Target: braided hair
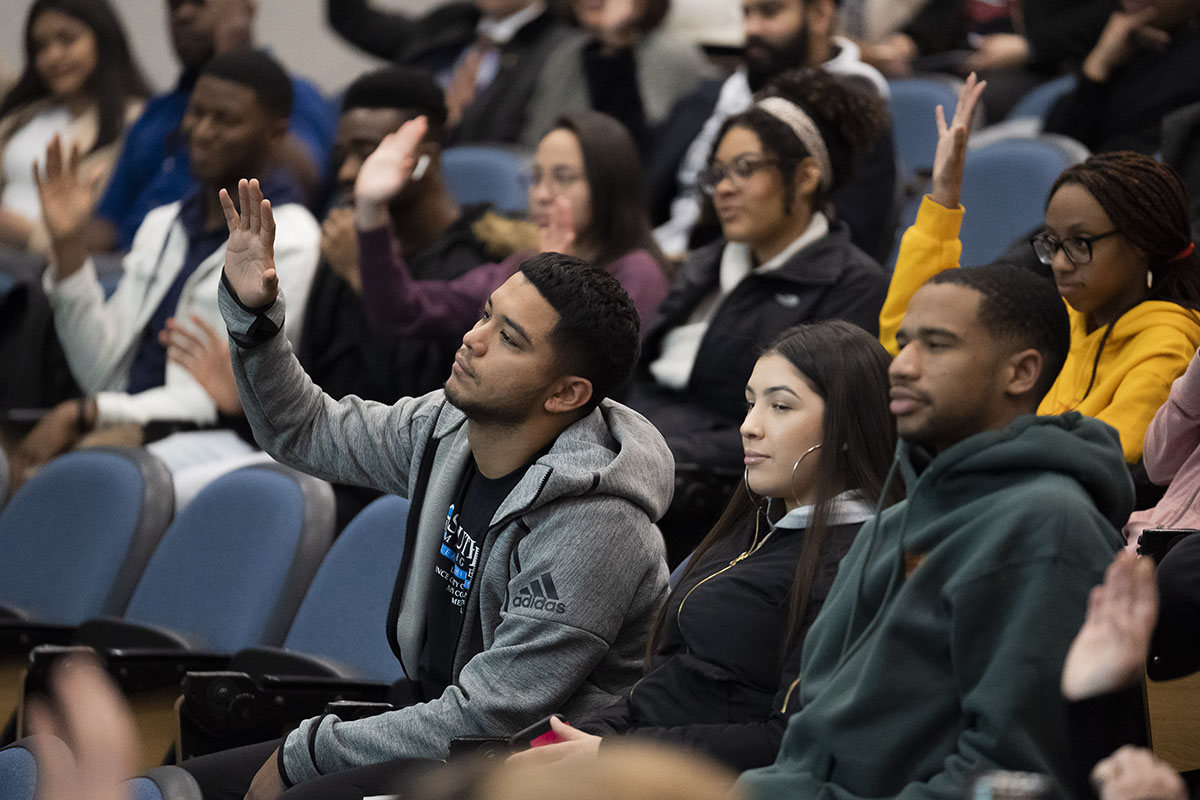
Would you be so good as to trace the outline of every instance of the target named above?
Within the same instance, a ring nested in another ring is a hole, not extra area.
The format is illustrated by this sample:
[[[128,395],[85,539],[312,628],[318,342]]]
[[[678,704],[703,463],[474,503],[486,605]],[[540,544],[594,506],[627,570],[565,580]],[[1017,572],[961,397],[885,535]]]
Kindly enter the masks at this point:
[[[1050,198],[1065,184],[1079,184],[1093,196],[1126,239],[1147,255],[1153,284],[1147,292],[1146,299],[1169,301],[1194,309],[1200,309],[1200,259],[1193,247],[1190,253],[1191,235],[1186,189],[1176,169],[1151,157],[1130,150],[1095,155],[1065,170],[1056,180],[1050,192]]]
[[[1047,201],[1064,185],[1077,184],[1093,196],[1123,236],[1146,255],[1152,284],[1142,299],[1172,302],[1195,312],[1200,309],[1200,258],[1192,243],[1186,189],[1176,169],[1149,156],[1132,151],[1115,151],[1091,156],[1083,162],[1067,168],[1054,182]],[[1113,327],[1130,306],[1107,325],[1097,352],[1085,398],[1094,384],[1099,362]]]
[[[813,120],[828,150],[833,173],[828,189],[819,186],[812,199],[813,209],[821,209],[828,201],[830,195],[846,182],[853,173],[856,164],[881,137],[889,124],[885,103],[873,88],[854,79],[835,75],[819,68],[802,68],[781,73],[755,96],[755,100],[778,96],[797,105]],[[787,124],[764,110],[752,107],[726,120],[714,142],[713,153],[728,131],[734,127],[747,128],[758,136],[764,150],[778,158],[784,186],[784,212],[790,215],[795,192],[796,168],[810,153]]]

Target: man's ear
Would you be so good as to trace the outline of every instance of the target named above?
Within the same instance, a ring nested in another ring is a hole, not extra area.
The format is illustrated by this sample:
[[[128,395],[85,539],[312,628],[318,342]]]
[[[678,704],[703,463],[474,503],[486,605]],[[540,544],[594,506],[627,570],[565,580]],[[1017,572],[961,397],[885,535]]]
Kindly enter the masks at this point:
[[[592,399],[593,389],[591,382],[585,378],[569,375],[563,377],[551,387],[551,392],[545,401],[544,408],[547,413],[553,414],[568,413],[584,406]]]
[[[1013,354],[1006,359],[1005,370],[1003,377],[1005,394],[1015,398],[1023,396],[1033,391],[1041,377],[1045,365],[1043,355],[1036,348],[1029,348]]]
[[[833,34],[833,30],[837,19],[837,6],[834,0],[806,0],[804,9],[805,23],[810,36],[815,36],[821,39],[826,39]]]

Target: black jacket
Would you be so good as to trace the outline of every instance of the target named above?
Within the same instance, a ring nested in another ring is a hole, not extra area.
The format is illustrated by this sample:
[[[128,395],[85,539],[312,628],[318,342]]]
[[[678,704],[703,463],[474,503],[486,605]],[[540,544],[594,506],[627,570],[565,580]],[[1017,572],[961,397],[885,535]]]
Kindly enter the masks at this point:
[[[372,10],[366,0],[327,0],[327,17],[331,26],[348,41],[371,54],[436,73],[452,67],[464,49],[474,43],[480,14],[474,2],[452,2],[438,7],[421,17]],[[517,142],[524,127],[526,108],[533,94],[545,57],[570,34],[570,29],[556,20],[551,10],[547,10],[520,29],[514,37],[500,48],[500,67],[494,81],[475,98],[452,135],[452,143],[481,141]]]
[[[1200,81],[1196,77],[1200,72],[1200,29],[1192,28],[1174,32],[1169,46],[1164,50],[1142,49],[1128,62],[1116,70],[1105,83],[1096,83],[1079,74],[1077,88],[1059,100],[1048,115],[1044,128],[1045,132],[1063,134],[1076,139],[1097,153],[1128,149],[1151,155],[1157,153],[1161,145],[1161,125],[1165,116],[1192,103],[1200,101]]]
[[[1109,16],[1118,6],[1110,0],[1037,0],[1021,3],[1025,34],[1032,51],[1031,67],[1052,71],[1064,65],[1080,63],[1094,45]],[[902,31],[915,41],[922,54],[969,48],[965,25],[963,0],[928,0]]]
[[[686,391],[676,392],[660,388],[644,368],[659,357],[664,334],[687,321],[698,305],[717,289],[724,239],[695,251],[682,266],[643,345],[643,369],[630,391],[628,403],[649,418],[665,436],[678,465],[741,469],[742,450],[738,429],[745,412],[744,389],[760,350],[785,329],[800,323],[841,318],[877,335],[878,317],[889,281],[881,266],[852,244],[846,225],[832,221],[829,234],[800,251],[775,271],[749,274],[719,304],[703,337]]]
[[[753,524],[740,536],[715,546],[681,582],[668,601],[661,642],[653,665],[625,698],[597,716],[577,722],[580,729],[600,735],[616,733],[654,739],[699,749],[738,771],[768,765],[774,761],[790,714],[799,707],[793,690],[799,674],[801,647],[805,633],[827,597],[841,559],[849,548],[862,523],[830,526],[809,594],[805,613],[786,653],[781,651],[788,638],[786,626],[791,588],[806,531],[779,528],[757,552],[730,568],[729,563],[752,544]]]

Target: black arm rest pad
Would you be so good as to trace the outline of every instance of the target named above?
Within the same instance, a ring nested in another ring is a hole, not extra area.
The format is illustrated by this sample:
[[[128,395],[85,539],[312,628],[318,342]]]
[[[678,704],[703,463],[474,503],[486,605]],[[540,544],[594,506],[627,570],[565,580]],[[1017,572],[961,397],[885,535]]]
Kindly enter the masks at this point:
[[[30,654],[30,663],[26,686],[26,694],[44,690],[48,674],[53,663],[63,656],[81,652],[94,653],[125,693],[177,686],[188,671],[220,668],[228,664],[229,654],[191,652],[168,649],[135,648],[100,650],[83,646],[63,647],[49,645],[36,647]]]
[[[72,640],[76,627],[72,625],[2,620],[0,624],[0,656],[18,655],[23,656],[38,645],[66,645]]]
[[[351,721],[366,718],[397,709],[397,706],[384,702],[335,701],[329,703],[325,706],[324,713],[335,715],[342,721]]]
[[[137,648],[150,648],[158,650],[204,650],[203,643],[195,641],[183,634],[161,627],[130,621],[115,617],[97,617],[84,621],[79,627],[72,643],[90,646],[98,650]]]
[[[332,678],[357,679],[351,669],[325,658],[277,647],[263,646],[243,649],[235,653],[228,666],[229,670],[244,672],[254,675],[322,676]]]

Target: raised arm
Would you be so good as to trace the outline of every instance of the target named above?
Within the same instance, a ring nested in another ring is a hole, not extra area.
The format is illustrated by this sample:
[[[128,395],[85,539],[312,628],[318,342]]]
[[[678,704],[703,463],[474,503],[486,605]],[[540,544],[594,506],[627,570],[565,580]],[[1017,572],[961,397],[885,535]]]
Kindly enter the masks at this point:
[[[357,229],[361,286],[365,312],[372,328],[381,333],[397,335],[450,336],[463,334],[478,317],[488,294],[515,271],[516,263],[485,264],[449,281],[417,281],[411,275],[391,226],[389,203],[409,182],[419,161],[416,150],[427,130],[426,118],[420,117],[407,122],[386,137],[362,165],[355,184],[355,224]]]
[[[898,350],[895,337],[912,296],[932,276],[946,269],[957,267],[961,251],[961,243],[958,239],[962,210],[960,203],[963,172],[972,119],[986,84],[971,74],[961,88],[952,121],[947,125],[942,105],[935,108],[938,139],[933,168],[931,191],[922,202],[916,221],[904,234],[889,290],[879,317],[880,342],[893,356]]]

